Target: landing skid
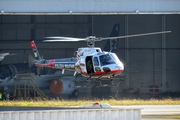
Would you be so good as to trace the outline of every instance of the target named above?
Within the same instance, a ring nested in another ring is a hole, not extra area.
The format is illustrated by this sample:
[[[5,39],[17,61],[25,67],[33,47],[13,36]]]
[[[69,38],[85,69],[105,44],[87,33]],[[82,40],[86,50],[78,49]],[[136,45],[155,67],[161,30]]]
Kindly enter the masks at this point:
[[[99,80],[99,84],[101,85],[95,87],[98,87],[96,88],[103,87],[116,87],[120,85],[121,85],[121,84],[124,80],[125,79],[115,78],[106,78],[102,79],[97,79]],[[102,84],[101,81],[106,81],[104,80],[108,80],[112,83],[110,84]],[[118,80],[120,81],[116,84],[113,83],[113,80]]]
[[[76,80],[76,78],[80,75],[78,74],[75,78],[74,82],[75,82],[73,89],[74,88],[93,88],[91,87],[95,86],[96,83],[99,82],[99,86],[96,86],[97,88],[102,87],[116,87],[120,85],[121,85],[124,80],[125,79],[115,78],[101,78],[89,80],[91,78],[89,78],[86,80]],[[102,84],[101,80],[102,81],[110,81],[110,84]],[[82,86],[78,86],[77,83],[81,83],[79,82],[84,83],[82,82],[86,83]],[[116,84],[113,83],[113,80],[118,80],[120,81]],[[88,86],[87,82],[88,84],[88,82],[92,82],[92,84]]]
[[[91,88],[98,82],[95,80],[75,80],[75,82],[74,80],[75,84],[73,88]],[[78,86],[76,83],[78,82],[84,82],[86,84],[83,86]],[[87,84],[87,82],[93,82],[89,87]]]

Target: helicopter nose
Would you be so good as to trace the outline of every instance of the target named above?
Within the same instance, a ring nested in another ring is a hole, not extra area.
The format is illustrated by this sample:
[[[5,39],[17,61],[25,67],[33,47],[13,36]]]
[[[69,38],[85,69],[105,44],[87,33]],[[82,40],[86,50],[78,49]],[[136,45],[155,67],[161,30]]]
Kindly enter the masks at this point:
[[[123,72],[125,70],[120,66],[116,66],[116,70],[119,72]]]
[[[118,70],[121,72],[125,71],[124,70],[124,66],[122,62],[121,61],[118,65]]]

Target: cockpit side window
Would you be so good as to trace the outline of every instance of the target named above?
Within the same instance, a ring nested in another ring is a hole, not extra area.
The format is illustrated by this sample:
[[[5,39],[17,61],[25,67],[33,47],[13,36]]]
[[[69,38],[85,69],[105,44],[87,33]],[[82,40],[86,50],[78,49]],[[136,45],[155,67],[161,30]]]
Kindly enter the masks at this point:
[[[94,57],[93,60],[94,66],[99,66],[99,62],[97,57]]]
[[[107,65],[110,64],[115,64],[115,61],[111,58],[109,54],[104,54],[106,55],[102,55],[98,58],[100,58],[101,66]]]

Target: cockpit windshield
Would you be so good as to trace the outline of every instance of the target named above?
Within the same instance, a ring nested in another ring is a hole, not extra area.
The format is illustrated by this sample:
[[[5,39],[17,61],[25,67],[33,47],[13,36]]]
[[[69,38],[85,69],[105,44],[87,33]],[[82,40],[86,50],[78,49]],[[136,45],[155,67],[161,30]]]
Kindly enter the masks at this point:
[[[102,66],[110,64],[115,64],[116,63],[109,54],[107,54],[99,56],[101,65]]]
[[[110,55],[113,60],[118,64],[122,64],[116,54],[112,53]]]

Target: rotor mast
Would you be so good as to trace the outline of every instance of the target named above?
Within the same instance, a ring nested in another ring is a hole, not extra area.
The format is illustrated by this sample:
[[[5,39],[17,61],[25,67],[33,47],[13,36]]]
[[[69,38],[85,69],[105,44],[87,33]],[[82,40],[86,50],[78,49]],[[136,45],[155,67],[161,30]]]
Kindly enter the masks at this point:
[[[96,41],[100,41],[101,39],[100,38],[96,38],[96,36],[90,36],[86,38],[85,38],[87,42],[87,46],[91,48],[95,47],[95,43]]]

